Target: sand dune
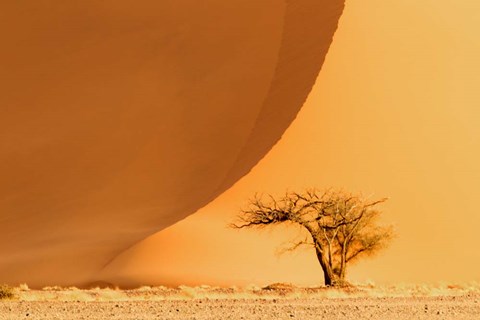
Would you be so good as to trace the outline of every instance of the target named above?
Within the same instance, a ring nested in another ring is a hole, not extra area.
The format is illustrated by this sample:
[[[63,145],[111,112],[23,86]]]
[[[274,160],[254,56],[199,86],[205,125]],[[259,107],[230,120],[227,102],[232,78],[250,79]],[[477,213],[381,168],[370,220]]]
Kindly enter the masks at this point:
[[[98,272],[120,252],[149,235],[189,215],[215,198],[250,170],[277,141],[303,104],[321,67],[343,8],[343,1],[294,0],[234,1],[123,1],[113,1],[72,3],[63,1],[8,2],[0,5],[1,36],[0,159],[0,282],[15,283],[26,282],[33,286],[49,284],[83,284],[98,281]]]
[[[323,282],[320,268],[313,252],[307,249],[278,257],[275,253],[287,242],[299,236],[295,228],[273,226],[270,230],[230,230],[226,226],[255,192],[283,194],[285,189],[298,190],[313,186],[321,188],[340,187],[379,197],[391,197],[382,208],[386,222],[395,224],[398,235],[387,250],[375,257],[359,261],[348,270],[349,279],[355,281],[371,280],[377,283],[425,283],[479,281],[480,249],[478,202],[480,198],[480,93],[480,43],[478,39],[480,2],[465,0],[453,1],[443,0],[348,0],[338,29],[317,82],[297,118],[287,130],[282,139],[249,174],[207,206],[180,222],[146,239],[121,255],[105,270],[105,278],[129,285],[152,283],[176,285],[187,284],[245,285],[251,283],[290,282],[301,285],[317,285]]]

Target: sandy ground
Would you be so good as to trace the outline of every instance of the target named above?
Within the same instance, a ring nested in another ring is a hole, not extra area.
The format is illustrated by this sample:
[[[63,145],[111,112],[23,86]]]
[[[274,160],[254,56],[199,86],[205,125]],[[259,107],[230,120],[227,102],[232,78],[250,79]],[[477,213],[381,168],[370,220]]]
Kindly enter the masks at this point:
[[[81,290],[76,288],[45,288],[41,290],[31,290],[26,287],[14,288],[15,299],[0,301],[0,319],[156,319],[387,319],[480,319],[480,293],[478,286],[472,287],[449,286],[432,288],[428,287],[376,288],[368,287],[345,290],[337,290],[322,288],[295,288],[282,285],[270,287],[241,289],[235,288],[195,287],[181,287],[174,289],[162,287],[146,287],[134,290],[100,289]]]
[[[469,297],[388,298],[373,298],[340,298],[310,299],[306,298],[296,299],[287,298],[273,299],[205,299],[153,301],[83,302],[10,301],[0,303],[0,319],[155,319],[480,319],[480,305],[477,298]]]

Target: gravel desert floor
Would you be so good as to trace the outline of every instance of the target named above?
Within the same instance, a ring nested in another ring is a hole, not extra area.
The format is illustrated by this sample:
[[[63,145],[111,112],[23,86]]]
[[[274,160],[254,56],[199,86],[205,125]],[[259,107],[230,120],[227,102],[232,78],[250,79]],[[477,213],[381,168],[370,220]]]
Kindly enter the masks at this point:
[[[89,290],[49,288],[43,290],[17,289],[15,299],[0,301],[0,319],[147,319],[310,319],[480,319],[480,295],[478,291],[458,287],[439,289],[407,289],[383,290],[373,289],[337,290],[321,288],[301,289],[282,286],[277,288],[239,289],[233,288],[227,289],[204,287],[191,288],[183,287],[175,289],[159,288],[144,288],[133,290],[93,289]]]

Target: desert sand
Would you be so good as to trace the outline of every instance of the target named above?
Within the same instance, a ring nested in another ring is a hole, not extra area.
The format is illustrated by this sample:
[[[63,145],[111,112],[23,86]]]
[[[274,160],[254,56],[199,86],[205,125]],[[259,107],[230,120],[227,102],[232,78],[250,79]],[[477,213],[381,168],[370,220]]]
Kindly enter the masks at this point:
[[[89,290],[49,288],[39,291],[17,289],[18,301],[0,301],[0,319],[79,319],[213,319],[359,319],[477,319],[480,312],[480,296],[478,288],[454,286],[439,288],[417,287],[401,288],[361,288],[346,290],[336,290],[321,288],[296,288],[283,285],[270,287],[242,289],[237,288],[189,287],[182,287],[174,289],[146,287],[134,290],[93,289]]]

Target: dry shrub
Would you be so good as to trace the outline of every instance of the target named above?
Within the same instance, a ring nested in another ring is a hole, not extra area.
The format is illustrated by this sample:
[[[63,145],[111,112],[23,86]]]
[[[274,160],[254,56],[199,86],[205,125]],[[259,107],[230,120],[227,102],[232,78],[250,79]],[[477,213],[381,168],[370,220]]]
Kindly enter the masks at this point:
[[[62,291],[65,289],[59,286],[46,286],[41,289],[44,291]]]
[[[22,283],[24,284],[20,284],[18,288],[20,291],[29,291],[30,289],[26,283]]]
[[[274,283],[261,288],[264,290],[270,290],[289,291],[293,291],[294,287],[295,288],[292,284],[286,283]]]
[[[0,285],[0,300],[13,299],[15,296],[13,289],[9,286],[5,285]]]
[[[97,300],[98,301],[127,301],[130,299],[129,298],[125,291],[119,289],[115,289],[106,288],[102,289],[97,290],[99,294]]]
[[[291,284],[285,283],[273,283],[262,288],[262,290],[267,291],[274,292],[279,295],[282,296],[289,294],[293,292],[294,292],[295,288],[296,287]]]

